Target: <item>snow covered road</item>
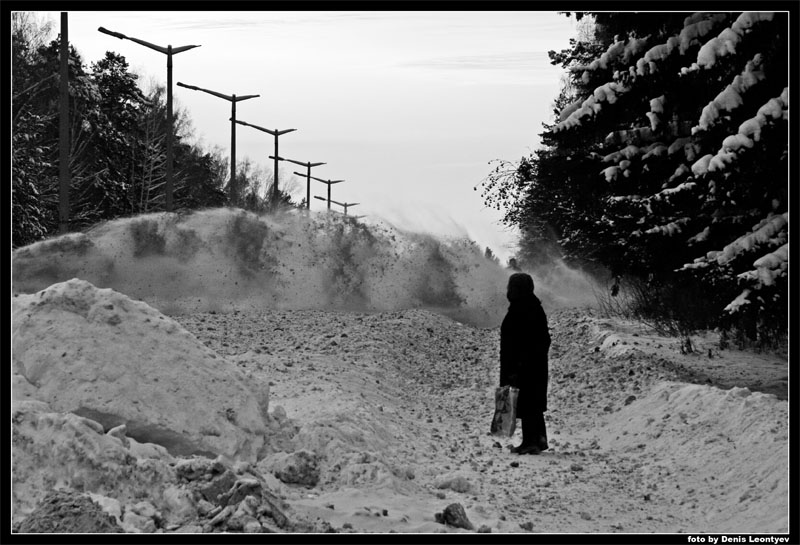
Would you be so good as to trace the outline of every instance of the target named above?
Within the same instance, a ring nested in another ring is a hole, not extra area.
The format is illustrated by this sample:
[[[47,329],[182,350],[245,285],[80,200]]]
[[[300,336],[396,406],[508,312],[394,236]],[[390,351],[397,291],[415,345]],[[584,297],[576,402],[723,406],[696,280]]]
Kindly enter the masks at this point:
[[[291,505],[346,531],[409,532],[461,531],[435,523],[434,514],[453,502],[461,503],[474,527],[497,532],[589,533],[606,532],[780,532],[788,529],[788,479],[787,404],[774,396],[686,383],[687,376],[724,384],[736,375],[737,358],[760,359],[773,384],[779,384],[786,361],[735,351],[711,351],[716,368],[707,368],[707,352],[681,355],[674,340],[627,331],[623,323],[614,324],[578,310],[555,311],[549,318],[554,340],[551,352],[550,409],[547,415],[551,449],[538,457],[509,454],[506,445],[520,442],[488,436],[497,374],[498,330],[473,328],[425,310],[375,314],[313,311],[266,311],[258,314],[208,313],[175,317],[212,349],[231,358],[246,372],[261,374],[271,380],[270,407],[281,406],[301,430],[288,442],[321,455],[321,477],[316,487],[288,487],[284,490]]]

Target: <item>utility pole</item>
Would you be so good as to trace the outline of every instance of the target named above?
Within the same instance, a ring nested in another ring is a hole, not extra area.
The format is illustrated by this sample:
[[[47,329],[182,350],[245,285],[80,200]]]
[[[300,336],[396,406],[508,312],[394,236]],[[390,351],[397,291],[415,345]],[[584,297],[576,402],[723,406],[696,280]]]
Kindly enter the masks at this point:
[[[178,86],[198,91],[202,91],[226,100],[231,101],[231,175],[229,193],[229,199],[234,206],[238,199],[235,182],[236,159],[236,102],[258,97],[261,95],[246,95],[240,96],[234,95],[227,95],[206,89],[177,82]]]
[[[292,173],[299,176],[303,176],[307,178],[307,196],[306,200],[307,204],[307,210],[311,209],[310,208],[310,197],[311,199],[310,191],[311,169],[312,167],[327,164],[323,162],[312,163],[308,162],[305,163],[286,158],[284,158],[277,156],[269,156],[273,159],[277,158],[277,160],[282,161],[287,161],[303,166],[307,166],[307,174],[303,174],[296,172]]]
[[[273,187],[271,199],[273,206],[277,204],[278,198],[278,183],[279,179],[278,174],[278,163],[279,159],[278,146],[278,139],[281,135],[298,130],[296,129],[277,130],[279,129],[272,130],[268,129],[241,121],[236,121],[236,123],[254,128],[261,131],[265,132],[274,136],[274,150],[275,156],[268,156],[274,159],[274,174]]]
[[[59,233],[63,234],[69,231],[69,221],[70,205],[69,201],[70,179],[69,163],[70,159],[69,118],[69,84],[68,61],[69,52],[68,43],[68,12],[61,12],[60,70],[59,95]]]
[[[311,176],[309,176],[310,178],[326,184],[327,184],[328,188],[327,193],[327,207],[329,211],[331,207],[331,185],[338,183],[344,182],[346,180],[325,180]]]
[[[166,47],[159,46],[145,41],[116,32],[111,31],[99,26],[98,31],[120,39],[127,39],[149,48],[167,55],[167,119],[166,152],[167,158],[165,192],[165,207],[167,212],[172,211],[173,203],[173,137],[174,129],[172,99],[172,56],[174,55],[201,46],[197,45],[190,45],[177,47],[173,48],[170,44]]]

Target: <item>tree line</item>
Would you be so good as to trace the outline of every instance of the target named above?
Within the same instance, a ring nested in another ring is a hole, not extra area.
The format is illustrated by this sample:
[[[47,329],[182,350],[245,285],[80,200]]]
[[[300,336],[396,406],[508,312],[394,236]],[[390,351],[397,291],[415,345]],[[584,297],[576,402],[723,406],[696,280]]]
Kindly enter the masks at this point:
[[[156,85],[145,92],[123,56],[112,52],[87,66],[71,44],[69,50],[70,229],[78,230],[104,220],[165,209],[166,148],[167,120],[165,87]],[[12,18],[12,246],[19,247],[59,233],[59,39],[48,41],[53,32],[52,23],[38,19],[32,12],[14,12]],[[191,121],[186,112],[178,108],[175,115],[173,139],[174,167],[174,208],[178,210],[231,205],[261,213],[272,206],[266,198],[274,176],[246,159],[237,162],[237,202],[229,202],[229,160],[219,148],[207,149],[193,140]],[[280,190],[278,206],[299,206],[285,190]]]
[[[553,118],[543,125],[540,148],[516,162],[501,161],[480,186],[486,204],[504,212],[504,222],[521,230],[519,260],[531,269],[557,258],[591,270],[610,271],[610,292],[602,299],[606,307],[646,320],[662,328],[685,334],[698,329],[719,328],[724,338],[767,347],[787,335],[788,219],[788,17],[786,13],[647,13],[582,12],[563,14],[578,19],[581,36],[571,40],[569,49],[549,52],[551,63],[565,69],[561,92],[555,100]]]

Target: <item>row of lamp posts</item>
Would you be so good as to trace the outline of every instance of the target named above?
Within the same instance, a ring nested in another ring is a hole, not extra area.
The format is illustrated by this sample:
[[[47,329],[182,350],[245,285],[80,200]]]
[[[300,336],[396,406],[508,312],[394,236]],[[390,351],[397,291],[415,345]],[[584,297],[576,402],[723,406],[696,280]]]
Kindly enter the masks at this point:
[[[295,131],[297,129],[271,130],[236,119],[236,102],[258,97],[261,95],[227,95],[214,91],[178,82],[178,86],[210,94],[231,102],[231,171],[229,197],[233,203],[238,197],[235,181],[236,161],[236,124],[246,125],[274,136],[275,152],[269,158],[274,160],[274,178],[271,199],[274,204],[278,199],[278,162],[285,160],[307,168],[307,174],[293,173],[307,178],[306,208],[310,209],[310,181],[313,179],[327,184],[328,188],[327,204],[330,211],[331,202],[344,207],[344,214],[347,215],[347,206],[354,206],[359,203],[340,203],[331,199],[331,185],[345,181],[343,180],[325,180],[311,176],[311,167],[327,164],[320,162],[301,162],[279,156],[278,137],[284,134]],[[167,120],[168,128],[166,142],[166,151],[167,157],[165,190],[166,194],[166,212],[173,211],[173,156],[172,149],[173,127],[172,86],[172,56],[200,45],[191,45],[176,47],[169,45],[164,47],[100,27],[99,32],[121,39],[127,39],[167,55]],[[62,26],[66,29],[66,13],[62,13]],[[322,201],[326,199],[314,196]]]

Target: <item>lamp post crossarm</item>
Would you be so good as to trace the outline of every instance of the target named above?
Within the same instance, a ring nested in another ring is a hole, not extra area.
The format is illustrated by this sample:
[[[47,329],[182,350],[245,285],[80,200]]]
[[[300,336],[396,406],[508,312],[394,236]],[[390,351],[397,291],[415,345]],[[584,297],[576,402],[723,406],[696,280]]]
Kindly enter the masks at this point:
[[[137,43],[144,46],[160,52],[166,54],[168,53],[168,49],[165,47],[159,46],[140,39],[128,36],[124,37],[129,40]]]
[[[264,132],[268,133],[272,135],[275,135],[275,131],[245,122],[237,119],[235,122],[242,125],[251,127],[261,131]]]
[[[169,47],[159,46],[146,41],[117,32],[111,31],[101,26],[97,30],[103,33],[120,39],[126,39],[165,54],[169,54]],[[185,45],[187,46],[172,47],[172,54],[176,54],[193,48],[200,47],[200,45]]]
[[[115,37],[119,39],[127,39],[127,36],[121,33],[111,31],[101,26],[97,28],[99,32]]]
[[[112,36],[121,39],[127,39],[134,42],[162,53],[167,54],[169,50],[165,47],[159,46],[143,40],[120,33],[111,31],[103,27],[99,27],[98,31]]]
[[[261,97],[257,94],[254,95],[250,95],[236,96],[234,97],[234,101],[237,102],[253,98]]]
[[[252,124],[240,120],[236,120],[236,123],[254,128],[270,134],[274,136],[279,136],[296,130],[298,129],[277,130],[273,130],[265,128]],[[276,156],[269,156],[270,159],[276,159]],[[284,160],[283,158],[277,157],[278,160]]]
[[[206,89],[195,86],[184,84],[181,82],[177,82],[178,86],[198,91],[202,91],[224,99],[229,101],[233,101],[233,97],[220,93]]]
[[[326,180],[311,176],[309,177],[313,179],[330,185],[333,184],[344,182],[346,180]]]
[[[172,50],[172,54],[176,54],[198,47],[202,46],[200,45],[186,45],[188,46],[173,47]]]
[[[326,164],[327,163],[321,162],[314,163],[308,162],[302,162],[286,158],[285,160],[301,166],[304,166],[309,168]]]

